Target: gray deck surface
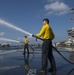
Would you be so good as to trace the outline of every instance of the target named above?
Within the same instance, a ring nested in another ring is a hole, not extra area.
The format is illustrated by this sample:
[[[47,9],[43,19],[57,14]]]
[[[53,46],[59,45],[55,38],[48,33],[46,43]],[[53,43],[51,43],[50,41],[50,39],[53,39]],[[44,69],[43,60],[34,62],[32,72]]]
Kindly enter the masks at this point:
[[[21,49],[19,50],[0,50],[0,75],[27,75],[27,71],[25,69],[25,61],[23,53],[22,55],[23,51]],[[53,74],[54,75],[74,75],[74,65],[71,64],[65,61],[57,52],[53,52],[56,62],[57,67],[57,71],[56,74]],[[30,69],[38,69],[36,70],[40,69],[41,65],[41,51],[38,51],[41,49],[35,49],[34,55],[32,52],[29,56],[29,65]],[[69,61],[74,62],[74,52],[67,52],[63,50],[62,52],[62,49],[60,49],[62,54],[66,57]],[[48,73],[48,75],[52,75],[52,74],[53,73]],[[48,69],[50,67],[50,63],[49,62]]]

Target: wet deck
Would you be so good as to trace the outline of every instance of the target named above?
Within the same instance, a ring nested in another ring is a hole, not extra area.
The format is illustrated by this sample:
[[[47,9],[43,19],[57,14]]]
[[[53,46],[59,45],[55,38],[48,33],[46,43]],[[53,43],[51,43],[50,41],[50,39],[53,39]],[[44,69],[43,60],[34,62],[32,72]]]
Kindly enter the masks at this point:
[[[16,50],[2,51],[0,49],[0,75],[27,75],[27,71],[25,69],[25,61],[24,57],[22,53],[24,52],[20,49],[21,50]],[[57,71],[56,74],[53,75],[57,75],[74,75],[74,65],[71,64],[67,62],[63,59],[62,60],[62,56],[61,58],[57,52],[53,52],[55,57],[57,67]],[[30,69],[38,69],[36,70],[40,69],[41,65],[41,51],[36,51],[40,49],[35,49],[34,55],[32,52],[29,56],[29,65]],[[62,51],[62,49],[60,49],[61,52],[69,61],[74,62],[74,52],[68,52],[65,50]],[[48,73],[48,75],[52,75],[51,73]],[[49,66],[50,68],[50,63]]]

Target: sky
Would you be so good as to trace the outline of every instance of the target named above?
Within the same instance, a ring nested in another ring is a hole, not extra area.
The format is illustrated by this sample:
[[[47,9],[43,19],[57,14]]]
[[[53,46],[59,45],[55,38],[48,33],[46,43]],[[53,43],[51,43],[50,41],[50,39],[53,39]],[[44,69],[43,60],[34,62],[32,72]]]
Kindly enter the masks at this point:
[[[70,13],[70,9],[74,7],[74,0],[0,0],[0,19],[1,19],[14,25],[23,29],[24,30],[25,30],[33,34],[35,34],[39,33],[40,29],[41,29],[43,24],[42,25],[42,21],[44,18],[48,18],[50,21],[50,26],[51,26],[56,37],[55,36],[54,42],[61,41],[69,39],[68,38],[67,30],[72,27],[74,27],[74,22],[70,20],[70,18],[72,15]],[[12,39],[17,40],[22,40],[24,35],[27,35],[25,34],[20,32],[7,27],[0,24],[0,37]],[[29,38],[31,42],[31,43],[35,42],[35,39],[31,38]]]

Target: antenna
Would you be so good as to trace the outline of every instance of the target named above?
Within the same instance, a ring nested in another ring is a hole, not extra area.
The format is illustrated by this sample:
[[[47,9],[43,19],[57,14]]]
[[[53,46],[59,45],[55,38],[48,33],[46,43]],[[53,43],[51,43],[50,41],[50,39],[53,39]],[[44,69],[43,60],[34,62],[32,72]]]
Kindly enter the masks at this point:
[[[71,20],[73,21],[74,19],[74,8],[71,8],[70,11],[71,16],[70,19]]]

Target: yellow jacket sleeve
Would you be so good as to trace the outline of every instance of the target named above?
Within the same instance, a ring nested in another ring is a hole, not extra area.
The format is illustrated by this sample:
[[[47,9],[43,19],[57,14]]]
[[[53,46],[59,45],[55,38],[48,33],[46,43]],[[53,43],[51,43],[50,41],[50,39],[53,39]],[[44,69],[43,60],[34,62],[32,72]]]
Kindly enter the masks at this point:
[[[43,26],[41,30],[37,35],[36,33],[36,36],[41,37],[44,33],[46,28]]]

